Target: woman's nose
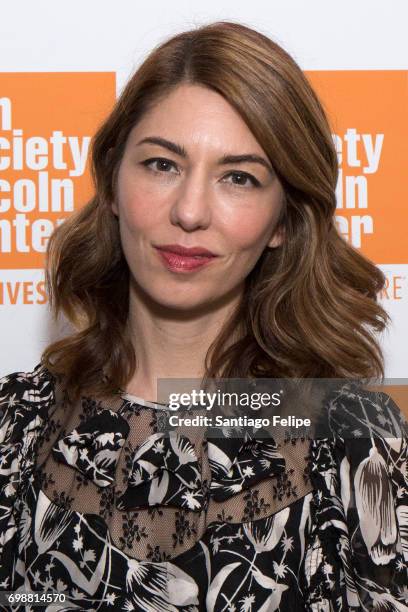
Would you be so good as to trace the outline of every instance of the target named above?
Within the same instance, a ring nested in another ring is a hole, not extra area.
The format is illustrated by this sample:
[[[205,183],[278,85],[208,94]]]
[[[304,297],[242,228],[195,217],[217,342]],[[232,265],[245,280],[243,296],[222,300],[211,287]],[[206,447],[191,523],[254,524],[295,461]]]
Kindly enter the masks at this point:
[[[197,170],[186,176],[180,185],[175,195],[170,214],[170,219],[173,224],[179,225],[188,232],[198,228],[204,228],[209,225],[211,216],[211,192],[209,179],[204,176],[204,172]]]

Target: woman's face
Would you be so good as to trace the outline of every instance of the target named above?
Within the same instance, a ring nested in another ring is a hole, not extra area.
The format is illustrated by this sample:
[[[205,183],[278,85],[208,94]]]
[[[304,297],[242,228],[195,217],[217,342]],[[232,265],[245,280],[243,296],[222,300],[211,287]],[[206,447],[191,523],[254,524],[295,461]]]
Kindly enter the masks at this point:
[[[283,202],[283,190],[263,150],[240,116],[220,94],[201,86],[183,83],[149,111],[130,132],[118,173],[117,194],[111,209],[119,219],[121,242],[136,290],[141,290],[155,302],[173,310],[189,311],[227,301],[241,294],[244,280],[253,268],[266,246],[277,247],[283,236],[275,230]],[[185,257],[158,249],[164,245],[205,248],[216,256],[209,258]]]

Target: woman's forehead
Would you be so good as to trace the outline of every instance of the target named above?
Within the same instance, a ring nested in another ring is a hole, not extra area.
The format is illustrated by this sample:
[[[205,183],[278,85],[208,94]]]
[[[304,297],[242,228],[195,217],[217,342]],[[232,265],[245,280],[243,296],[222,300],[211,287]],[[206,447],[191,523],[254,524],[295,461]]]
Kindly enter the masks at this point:
[[[129,135],[129,144],[135,146],[150,137],[160,137],[184,147],[216,148],[218,151],[242,153],[244,147],[246,153],[263,153],[262,147],[239,114],[228,101],[215,91],[200,85],[192,84],[182,84],[170,92],[144,114],[141,119],[132,129]]]

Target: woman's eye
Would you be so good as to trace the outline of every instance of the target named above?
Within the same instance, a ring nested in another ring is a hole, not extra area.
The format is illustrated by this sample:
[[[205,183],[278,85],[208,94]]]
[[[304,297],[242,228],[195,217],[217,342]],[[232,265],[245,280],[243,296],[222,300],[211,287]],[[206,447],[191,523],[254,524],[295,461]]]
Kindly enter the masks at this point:
[[[142,162],[143,165],[156,172],[168,173],[172,170],[178,172],[177,167],[175,163],[167,159],[163,158],[152,158],[146,160]]]
[[[230,172],[224,179],[225,181],[234,185],[246,187],[259,187],[260,183],[255,177],[245,172]]]

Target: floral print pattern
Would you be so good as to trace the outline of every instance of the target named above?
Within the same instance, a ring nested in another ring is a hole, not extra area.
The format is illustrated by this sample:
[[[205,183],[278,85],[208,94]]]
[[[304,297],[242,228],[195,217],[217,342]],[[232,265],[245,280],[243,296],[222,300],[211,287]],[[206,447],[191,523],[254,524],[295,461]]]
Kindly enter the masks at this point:
[[[201,487],[201,476],[197,457],[193,446],[187,437],[170,431],[168,436],[159,432],[152,435],[142,444],[134,455],[127,488],[117,502],[117,508],[128,510],[134,507],[149,505],[166,505],[170,503],[194,510],[202,510],[204,497]]]
[[[266,437],[266,431],[262,430],[260,438],[255,439],[253,434],[256,430],[251,433],[247,430],[239,437],[234,436],[232,431],[228,428],[220,429],[214,428],[213,437],[208,442],[208,455],[212,474],[212,478],[210,487],[213,498],[218,501],[222,501],[244,489],[246,489],[267,476],[284,472],[286,463],[284,458],[277,450],[277,445],[271,436]]]
[[[52,451],[56,459],[74,467],[85,476],[90,479],[99,487],[107,487],[114,481],[115,467],[119,454],[130,428],[127,422],[114,412],[110,410],[102,410],[101,412],[76,428],[57,442]]]
[[[266,612],[281,611],[338,612],[363,610],[384,612],[408,610],[408,449],[407,422],[388,394],[363,391],[358,385],[348,384],[328,397],[325,414],[333,436],[310,440],[308,473],[313,489],[276,512],[258,517],[262,509],[268,513],[268,505],[253,486],[263,478],[274,479],[285,474],[286,489],[293,487],[285,470],[285,461],[272,439],[255,440],[252,435],[240,440],[229,437],[207,440],[211,477],[208,487],[201,476],[201,465],[188,438],[178,434],[165,437],[158,431],[132,452],[127,460],[126,493],[119,503],[137,508],[147,504],[152,512],[161,512],[166,504],[176,503],[181,534],[195,536],[185,512],[206,508],[216,497],[232,499],[245,489],[248,520],[234,524],[223,510],[189,549],[170,559],[151,545],[149,560],[137,560],[114,544],[105,519],[113,502],[110,493],[115,465],[128,432],[124,418],[96,404],[79,425],[59,438],[52,450],[56,459],[70,466],[86,482],[96,483],[104,492],[104,512],[100,514],[73,511],[67,499],[50,499],[45,493],[47,482],[35,480],[37,442],[45,431],[55,404],[54,377],[40,364],[30,373],[14,373],[0,380],[0,585],[2,590],[57,590],[68,598],[61,610],[111,610],[159,612]],[[127,529],[127,538],[144,538],[135,513]],[[58,608],[26,605],[7,609],[50,611]]]

